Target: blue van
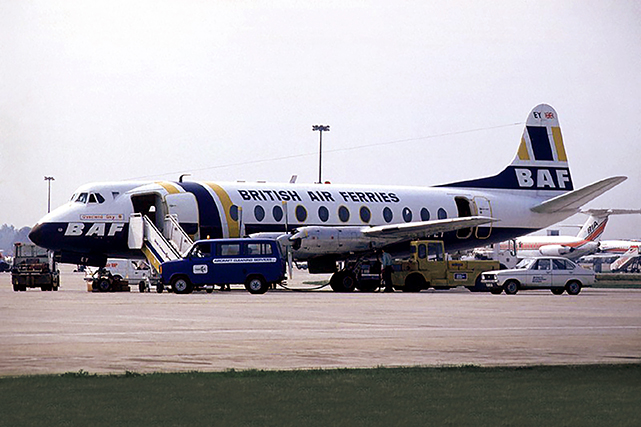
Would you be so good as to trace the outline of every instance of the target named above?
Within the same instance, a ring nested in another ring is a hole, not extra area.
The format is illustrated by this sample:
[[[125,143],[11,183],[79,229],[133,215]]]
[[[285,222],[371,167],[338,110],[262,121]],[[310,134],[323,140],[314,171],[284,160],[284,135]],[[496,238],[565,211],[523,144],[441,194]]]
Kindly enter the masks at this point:
[[[174,292],[180,294],[190,293],[196,289],[200,289],[207,285],[239,284],[243,283],[248,291],[253,294],[261,294],[266,292],[270,284],[282,282],[285,278],[286,262],[280,251],[279,245],[275,240],[246,238],[242,239],[216,239],[196,241],[183,259],[165,262],[161,266],[161,279],[164,287],[171,286]]]

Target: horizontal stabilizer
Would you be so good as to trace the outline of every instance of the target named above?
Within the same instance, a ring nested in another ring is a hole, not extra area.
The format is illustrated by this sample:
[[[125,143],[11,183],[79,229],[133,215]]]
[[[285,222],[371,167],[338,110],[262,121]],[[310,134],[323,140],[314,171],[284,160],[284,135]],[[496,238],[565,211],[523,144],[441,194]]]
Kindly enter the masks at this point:
[[[575,211],[585,204],[619,184],[628,178],[623,176],[607,178],[581,188],[558,196],[548,200],[532,208],[531,211],[538,213],[553,213],[565,211]]]
[[[494,218],[481,216],[466,217],[408,223],[376,226],[364,229],[362,234],[372,237],[381,237],[410,236],[417,239],[443,232],[454,231],[465,228],[470,228],[498,221]]]
[[[622,215],[631,214],[641,214],[641,209],[588,209],[584,210],[581,210],[581,213],[596,216]]]

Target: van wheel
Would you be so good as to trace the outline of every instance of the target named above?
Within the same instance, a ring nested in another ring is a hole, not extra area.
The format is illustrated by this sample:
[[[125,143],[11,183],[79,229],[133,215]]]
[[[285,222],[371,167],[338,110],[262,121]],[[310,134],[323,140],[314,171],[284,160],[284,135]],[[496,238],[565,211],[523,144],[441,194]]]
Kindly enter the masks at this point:
[[[193,292],[193,287],[189,279],[182,277],[178,277],[171,280],[171,285],[174,293],[179,294],[187,294]]]
[[[581,289],[581,283],[577,281],[572,281],[567,284],[565,288],[568,294],[571,295],[577,295],[580,293]]]
[[[519,286],[518,282],[514,280],[511,280],[504,284],[504,289],[505,293],[509,295],[513,295],[517,293],[518,291]]]
[[[264,279],[264,278],[258,276],[254,276],[248,278],[245,283],[245,289],[252,294],[264,294],[268,290],[268,286]]]
[[[109,280],[104,278],[99,280],[96,286],[96,290],[97,289],[101,292],[107,292],[111,290],[111,284]]]
[[[552,288],[551,291],[554,295],[562,295],[564,291],[564,288]]]

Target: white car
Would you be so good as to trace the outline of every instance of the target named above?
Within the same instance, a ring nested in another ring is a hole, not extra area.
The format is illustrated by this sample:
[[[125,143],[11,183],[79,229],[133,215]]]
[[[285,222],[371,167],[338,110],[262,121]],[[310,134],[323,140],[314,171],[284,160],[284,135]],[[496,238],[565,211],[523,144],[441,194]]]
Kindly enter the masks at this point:
[[[550,289],[554,295],[560,295],[565,291],[571,295],[576,295],[580,292],[582,287],[591,286],[595,283],[595,272],[579,266],[566,258],[558,257],[541,257],[524,259],[513,269],[482,272],[482,281],[493,294],[500,294],[503,290],[507,294],[515,294],[522,289]]]

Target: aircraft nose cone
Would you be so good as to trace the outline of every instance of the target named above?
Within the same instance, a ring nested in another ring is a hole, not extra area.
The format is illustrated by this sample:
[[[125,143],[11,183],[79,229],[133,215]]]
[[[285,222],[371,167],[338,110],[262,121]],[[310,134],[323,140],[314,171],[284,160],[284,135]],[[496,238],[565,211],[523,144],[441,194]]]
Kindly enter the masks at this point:
[[[38,223],[33,227],[28,235],[29,239],[35,244],[39,246],[44,247],[43,244],[43,224]]]

